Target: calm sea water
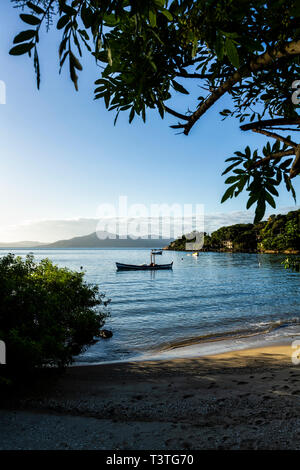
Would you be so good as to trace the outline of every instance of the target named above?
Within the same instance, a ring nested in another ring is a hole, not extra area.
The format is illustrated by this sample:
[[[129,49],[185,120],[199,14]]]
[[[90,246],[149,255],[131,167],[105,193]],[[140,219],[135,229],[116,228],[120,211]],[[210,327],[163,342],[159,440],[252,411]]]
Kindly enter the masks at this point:
[[[228,337],[233,338],[250,337],[259,333],[267,334],[273,337],[300,330],[300,275],[284,269],[280,263],[282,256],[270,255],[215,253],[203,253],[197,258],[178,252],[164,252],[156,261],[160,263],[174,262],[173,271],[142,272],[116,272],[115,262],[141,264],[149,261],[149,250],[137,249],[63,249],[59,250],[31,250],[38,260],[47,257],[60,266],[66,266],[72,269],[78,269],[82,266],[86,273],[86,278],[89,282],[98,284],[102,293],[112,300],[110,305],[111,317],[107,320],[105,328],[113,330],[113,338],[99,341],[77,359],[81,362],[96,362],[128,359],[174,348],[181,342],[195,338],[200,342]],[[11,251],[24,256],[29,250],[0,250],[0,257]]]

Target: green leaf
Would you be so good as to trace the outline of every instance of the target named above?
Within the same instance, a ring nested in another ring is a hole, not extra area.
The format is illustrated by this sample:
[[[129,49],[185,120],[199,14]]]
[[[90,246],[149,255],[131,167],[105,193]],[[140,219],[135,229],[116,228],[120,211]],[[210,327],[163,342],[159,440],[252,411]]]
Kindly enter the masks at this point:
[[[279,195],[278,191],[270,184],[266,183],[266,188],[267,188],[269,192],[278,197]]]
[[[81,18],[85,27],[87,29],[91,27],[93,22],[93,13],[91,9],[86,7],[83,3],[83,5],[81,11]]]
[[[222,61],[224,57],[224,41],[222,37],[223,36],[217,35],[215,46],[215,51],[217,56],[220,61]]]
[[[115,127],[120,111],[121,110],[118,110],[118,112],[116,114],[114,121],[114,125]]]
[[[77,76],[75,68],[73,64],[72,65],[71,55],[70,58],[70,76],[76,90],[77,92],[78,90],[78,76]]]
[[[96,94],[94,97],[94,100],[96,100],[104,97],[106,93],[98,93],[100,94]]]
[[[110,103],[110,93],[111,92],[107,91],[104,96],[104,99],[106,107],[108,108]]]
[[[13,43],[16,44],[26,41],[33,38],[35,35],[36,37],[36,30],[25,30],[27,31],[23,31],[17,35],[14,39]]]
[[[133,106],[132,106],[129,117],[129,122],[130,124],[133,120],[135,115],[135,110]]]
[[[22,43],[24,44],[20,44],[12,48],[9,52],[10,55],[21,55],[27,53],[34,47],[34,43]]]
[[[251,157],[251,150],[249,146],[248,145],[245,149],[245,155],[249,160]]]
[[[289,167],[293,160],[293,158],[289,158],[279,165],[279,168],[284,170]]]
[[[72,52],[71,50],[70,52],[70,60],[72,64],[76,69],[81,71],[83,69],[81,64],[77,58]]]
[[[246,206],[247,210],[257,201],[258,197],[258,195],[254,194],[256,195],[251,195],[249,198]]]
[[[62,29],[66,26],[70,19],[71,18],[67,15],[62,16],[58,21],[57,24],[57,28],[58,30]]]
[[[174,20],[173,19],[173,16],[168,10],[164,9],[165,10],[161,10],[161,13],[170,21]]]
[[[227,38],[226,37],[225,47],[227,56],[232,64],[233,65],[237,68],[238,68],[240,64],[238,52],[236,47],[234,43],[231,39]]]
[[[293,185],[288,175],[286,174],[284,174],[284,178],[287,190],[289,193],[291,190],[293,198],[296,204],[296,193],[294,189]]]
[[[226,158],[225,162],[233,161],[237,161],[242,162],[242,158],[238,157],[231,157],[227,159]]]
[[[163,104],[159,101],[157,103],[157,107],[160,115],[163,120],[164,117],[164,108]]]
[[[225,184],[230,184],[238,181],[239,179],[240,181],[240,176],[230,176],[230,177],[226,179]]]
[[[61,57],[66,48],[67,43],[68,39],[68,38],[66,35],[63,40],[61,42],[59,48],[59,57]]]
[[[32,15],[26,14],[20,14],[20,18],[26,23],[32,25],[39,25],[41,21],[42,20]]]
[[[292,183],[290,181],[291,190],[293,198],[295,203],[297,202],[296,193]]]
[[[281,183],[282,179],[282,171],[281,173],[280,169],[278,169],[277,172],[276,180],[278,185]]]
[[[60,67],[62,67],[66,59],[69,54],[69,51],[70,50],[66,51],[62,58],[61,57],[60,63]]]
[[[155,6],[156,6],[160,9],[164,8],[165,2],[165,0],[154,0],[154,2]]]
[[[276,204],[273,197],[272,197],[270,193],[266,192],[265,193],[266,200],[269,204],[270,205],[272,206],[270,207],[276,208]]]
[[[77,12],[75,8],[73,8],[65,3],[64,4],[60,1],[61,6],[60,4],[61,11],[62,11],[69,16],[77,15],[76,14]]]
[[[266,208],[266,204],[264,199],[260,199],[258,202],[255,213],[255,216],[254,223],[258,223],[263,217],[265,213]]]
[[[151,66],[155,73],[156,71],[157,73],[157,67],[155,63],[149,58],[149,62]]]
[[[235,193],[235,196],[237,196],[241,193],[245,186],[248,180],[248,177],[246,175],[242,176],[240,174],[240,180],[237,185],[237,189],[239,190]]]
[[[149,13],[149,18],[150,24],[152,27],[156,27],[156,13],[154,11],[150,10]]]
[[[181,93],[185,94],[189,94],[189,93],[182,85],[178,83],[174,80],[172,80],[172,84],[175,90]]]
[[[240,164],[240,161],[237,161],[235,162],[228,167],[223,171],[222,176],[226,174],[236,166]]]
[[[120,19],[115,16],[117,15],[113,14],[106,14],[103,19],[106,26],[113,27],[117,25],[120,21]]]
[[[40,14],[45,14],[45,10],[44,10],[37,5],[34,4],[30,1],[28,1],[27,4],[28,8],[29,8],[35,12],[35,13]]]
[[[229,187],[225,192],[221,200],[221,203],[224,203],[228,198],[232,198],[235,190],[236,189],[236,185],[232,185],[234,186]]]
[[[106,79],[104,79],[100,78],[102,79],[97,79],[95,82],[96,85],[105,84],[107,84],[109,81]]]
[[[101,87],[97,87],[94,91],[95,94],[100,93],[106,90],[106,86],[99,86]]]
[[[233,153],[241,158],[245,158],[246,155],[239,151],[237,151],[235,152]],[[251,155],[251,150],[250,152],[250,157]],[[250,150],[250,149],[248,146],[249,150]]]

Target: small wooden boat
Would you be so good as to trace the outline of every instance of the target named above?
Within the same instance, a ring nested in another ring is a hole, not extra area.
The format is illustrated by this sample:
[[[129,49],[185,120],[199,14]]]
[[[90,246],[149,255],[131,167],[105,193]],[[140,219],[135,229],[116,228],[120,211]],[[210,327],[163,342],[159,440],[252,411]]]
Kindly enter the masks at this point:
[[[116,262],[116,266],[118,271],[122,271],[141,270],[168,270],[172,269],[173,263],[174,262],[172,262],[168,264],[156,264],[155,261],[155,256],[157,253],[156,254],[155,250],[151,250],[150,255],[150,264],[136,265],[125,264]],[[163,253],[159,253],[157,254],[161,254]],[[160,251],[162,250],[157,250]]]
[[[122,271],[143,270],[167,270],[172,269],[173,263],[174,262],[172,262],[168,264],[158,264],[152,263],[148,265],[147,264],[139,265],[133,265],[120,263],[116,262],[116,266],[118,271]]]

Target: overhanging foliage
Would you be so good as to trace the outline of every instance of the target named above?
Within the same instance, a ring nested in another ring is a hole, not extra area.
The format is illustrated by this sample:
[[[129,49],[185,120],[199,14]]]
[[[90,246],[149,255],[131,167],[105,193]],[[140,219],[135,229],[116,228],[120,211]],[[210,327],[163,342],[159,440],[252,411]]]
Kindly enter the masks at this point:
[[[95,100],[103,99],[108,110],[115,112],[115,122],[120,112],[129,112],[129,123],[138,115],[146,122],[147,109],[158,109],[162,119],[167,111],[180,121],[172,126],[188,135],[195,124],[225,94],[232,96],[232,110],[226,109],[221,112],[223,118],[235,116],[240,122],[249,121],[242,129],[255,131],[275,139],[275,145],[267,143],[262,150],[246,150],[238,168],[233,167],[232,185],[222,200],[239,195],[242,190],[249,190],[248,207],[256,203],[256,222],[263,217],[267,204],[275,206],[274,196],[279,195],[276,188],[284,179],[287,189],[295,195],[291,181],[300,172],[300,146],[289,138],[273,131],[299,131],[300,120],[297,106],[291,101],[292,83],[300,77],[300,5],[298,0],[196,0],[146,0],[142,1],[130,0],[35,0],[31,1],[13,0],[16,5],[25,7],[20,19],[28,25],[27,29],[16,36],[10,54],[17,55],[27,53],[33,57],[38,87],[40,83],[40,70],[38,54],[38,45],[43,21],[49,29],[52,21],[63,34],[59,50],[60,67],[67,63],[74,86],[78,90],[78,75],[82,68],[80,61],[84,48],[94,56],[102,71],[95,88]],[[188,94],[189,80],[198,80],[202,94],[195,96],[195,110],[174,110],[168,103],[176,93]]]

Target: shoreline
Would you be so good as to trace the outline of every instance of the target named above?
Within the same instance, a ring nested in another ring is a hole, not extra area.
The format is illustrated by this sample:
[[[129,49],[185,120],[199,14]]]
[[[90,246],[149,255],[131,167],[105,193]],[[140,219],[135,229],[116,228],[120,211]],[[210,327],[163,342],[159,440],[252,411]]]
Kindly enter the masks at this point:
[[[276,356],[280,355],[286,359],[288,357],[292,358],[292,354],[295,348],[292,348],[292,341],[299,340],[299,352],[300,350],[300,337],[295,335],[291,338],[286,338],[286,341],[280,340],[276,341],[271,344],[266,342],[262,344],[248,347],[242,347],[235,349],[229,349],[225,351],[212,353],[208,353],[200,355],[174,355],[170,356],[154,355],[143,355],[128,359],[107,361],[91,362],[75,362],[66,368],[99,367],[113,365],[127,365],[140,364],[146,367],[147,363],[152,364],[152,363],[179,362],[187,360],[204,360],[232,358],[253,357],[258,357],[262,354],[267,354],[272,356]],[[300,360],[300,352],[299,354],[299,362]],[[189,346],[185,346],[187,349]]]
[[[97,360],[93,362],[84,360],[76,361],[68,367],[83,367],[110,364],[123,364],[135,362],[156,361],[174,360],[178,359],[193,358],[195,359],[205,357],[215,356],[228,353],[234,353],[240,351],[254,350],[266,347],[273,347],[291,345],[293,341],[300,339],[300,326],[297,319],[286,322],[275,322],[267,327],[257,331],[249,330],[244,330],[212,334],[201,336],[178,339],[171,343],[167,343],[136,355],[129,358],[124,359],[104,360],[106,361]],[[279,329],[281,334],[277,335]]]

